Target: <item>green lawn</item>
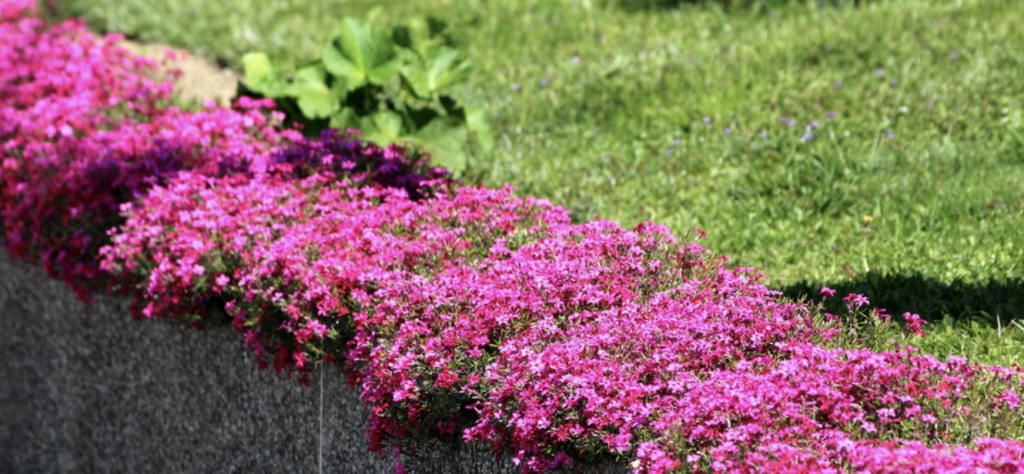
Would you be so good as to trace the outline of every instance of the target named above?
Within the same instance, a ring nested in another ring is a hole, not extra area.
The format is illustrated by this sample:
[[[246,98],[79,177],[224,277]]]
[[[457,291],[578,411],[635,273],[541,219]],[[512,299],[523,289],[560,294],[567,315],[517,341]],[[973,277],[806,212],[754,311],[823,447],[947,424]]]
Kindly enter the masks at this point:
[[[280,64],[296,64],[317,57],[329,33],[343,15],[353,15],[385,27],[413,15],[431,14],[449,21],[479,72],[459,94],[474,105],[488,105],[495,115],[495,156],[475,162],[471,179],[494,186],[508,181],[528,193],[566,206],[579,221],[598,216],[631,225],[648,219],[667,224],[680,235],[697,226],[712,236],[705,244],[740,266],[757,267],[771,278],[771,285],[793,296],[816,292],[822,284],[843,292],[860,291],[895,314],[913,310],[933,321],[933,336],[921,344],[936,353],[960,353],[993,363],[1019,362],[1024,338],[1024,185],[1024,9],[1017,0],[917,0],[860,2],[750,2],[724,10],[716,2],[683,3],[673,8],[642,8],[665,0],[482,0],[392,1],[384,11],[376,1],[180,0],[175,2],[66,0],[58,14],[85,16],[96,30],[121,32],[146,40],[161,40],[218,58],[238,69],[242,53],[265,50]]]

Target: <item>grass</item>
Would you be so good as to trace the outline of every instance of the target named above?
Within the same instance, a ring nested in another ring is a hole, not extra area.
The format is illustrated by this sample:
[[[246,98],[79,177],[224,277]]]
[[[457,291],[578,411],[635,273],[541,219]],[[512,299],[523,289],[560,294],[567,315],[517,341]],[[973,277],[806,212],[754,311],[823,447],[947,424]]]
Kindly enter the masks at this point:
[[[94,29],[172,43],[216,58],[238,70],[242,53],[265,50],[280,64],[297,64],[318,56],[325,38],[343,15],[354,15],[385,27],[413,15],[431,14],[448,20],[479,71],[460,93],[467,101],[493,110],[498,148],[492,157],[474,163],[473,180],[492,185],[510,182],[525,192],[566,206],[579,221],[599,216],[631,225],[648,219],[667,224],[680,235],[697,226],[711,234],[705,245],[732,258],[735,265],[756,267],[772,278],[772,286],[791,296],[814,295],[820,286],[864,293],[891,313],[916,312],[932,321],[931,336],[919,344],[937,354],[959,353],[993,365],[1019,362],[1024,344],[1024,185],[1024,55],[1024,11],[1016,0],[919,0],[859,2],[771,2],[754,0],[727,7],[715,2],[563,0],[483,0],[393,1],[385,11],[375,1],[183,0],[174,2],[71,0],[61,3],[58,15],[87,17]]]

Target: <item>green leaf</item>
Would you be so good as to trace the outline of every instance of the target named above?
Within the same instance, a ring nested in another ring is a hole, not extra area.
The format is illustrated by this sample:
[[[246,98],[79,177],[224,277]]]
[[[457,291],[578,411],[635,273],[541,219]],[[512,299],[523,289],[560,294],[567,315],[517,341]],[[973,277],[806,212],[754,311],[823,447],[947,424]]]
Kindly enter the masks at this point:
[[[384,31],[353,18],[345,18],[342,23],[334,32],[324,51],[323,62],[326,68],[332,75],[346,78],[350,90],[359,87],[368,82],[377,85],[382,85],[389,81],[400,69],[401,61],[393,42]]]
[[[300,109],[305,116],[312,118],[327,118],[331,116],[341,107],[336,97],[328,90],[309,89],[301,93],[297,98],[297,102]]]
[[[468,160],[467,152],[465,147],[467,139],[467,128],[459,121],[450,117],[438,117],[410,137],[412,141],[426,149],[431,155],[431,162],[455,172],[465,170]]]
[[[439,102],[449,116],[456,117],[460,119],[465,119],[465,111],[459,101],[452,97],[447,95],[443,95],[439,97]]]
[[[308,88],[320,88],[327,89],[326,80],[326,72],[323,66],[319,64],[312,65],[303,67],[297,70],[294,74],[288,91],[289,95],[295,96],[299,92]]]
[[[418,59],[404,62],[401,70],[401,74],[406,83],[413,94],[420,98],[426,99],[431,97],[431,92],[429,79],[426,70]]]
[[[382,110],[370,116],[356,117],[359,126],[352,127],[362,131],[364,139],[383,147],[395,143],[412,140],[410,137],[403,136],[403,124],[401,115],[391,110]]]
[[[447,47],[439,47],[430,51],[426,64],[426,72],[428,88],[431,92],[436,93],[447,87],[467,80],[472,72],[471,64],[461,52]]]
[[[434,120],[442,116],[436,111],[429,108],[421,108],[419,109],[409,109],[406,114],[410,121],[410,129],[413,134],[424,128]]]
[[[491,133],[489,112],[485,109],[470,109],[466,111],[466,122],[467,126],[473,133],[482,152],[489,153],[494,149],[494,141]]]
[[[242,58],[246,82],[251,86],[258,83],[262,79],[273,72],[273,68],[268,55],[260,52],[255,52],[246,54]]]
[[[440,39],[432,38],[431,30],[429,22],[426,18],[419,17],[411,20],[404,25],[396,27],[393,31],[393,36],[395,43],[399,45],[414,51],[420,55],[425,57],[429,49],[439,43]]]
[[[413,59],[405,62],[401,70],[402,76],[409,85],[415,95],[421,98],[432,98],[451,85],[466,81],[472,73],[471,63],[459,51],[443,46],[430,49],[427,57],[422,60]]]
[[[350,128],[362,130],[359,118],[354,109],[350,107],[345,107],[330,117],[329,126],[331,128],[337,128],[343,130]]]
[[[393,38],[396,44],[414,51],[421,57],[427,57],[432,49],[439,46],[454,46],[447,34],[447,24],[443,21],[433,17],[418,17],[410,20],[403,25],[395,27],[393,31]]]
[[[284,81],[277,72],[274,71],[268,56],[263,53],[248,53],[243,58],[243,65],[245,72],[245,79],[246,85],[249,89],[266,97],[277,98],[283,96],[286,85]]]
[[[368,132],[367,139],[376,143],[381,146],[384,146],[402,141],[406,138],[402,136],[403,129],[402,118],[398,113],[388,110],[383,110],[373,115],[371,119],[375,130],[371,132]]]
[[[327,86],[325,68],[320,64],[314,64],[297,70],[290,85],[286,89],[286,94],[297,99],[297,104],[303,115],[310,118],[328,118],[342,108],[340,102],[341,98],[337,95],[337,91]]]

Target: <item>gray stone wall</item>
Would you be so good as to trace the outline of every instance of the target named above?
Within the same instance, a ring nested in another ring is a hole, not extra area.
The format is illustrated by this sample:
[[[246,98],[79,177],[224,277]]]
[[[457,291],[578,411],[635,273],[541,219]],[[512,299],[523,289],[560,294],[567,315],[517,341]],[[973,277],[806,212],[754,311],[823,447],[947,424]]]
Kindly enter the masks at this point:
[[[43,270],[16,262],[0,249],[0,473],[318,473],[323,473],[393,474],[393,459],[368,452],[364,435],[367,414],[357,394],[346,386],[343,373],[329,367],[307,387],[269,371],[260,371],[237,335],[225,327],[198,331],[168,322],[131,320],[127,300],[98,294],[94,306],[80,302],[63,283],[48,279]],[[509,462],[494,462],[494,456],[479,447],[434,440],[422,442],[417,459],[403,459],[413,473],[515,473],[519,470]],[[622,466],[591,467],[582,470],[594,474],[627,472]]]

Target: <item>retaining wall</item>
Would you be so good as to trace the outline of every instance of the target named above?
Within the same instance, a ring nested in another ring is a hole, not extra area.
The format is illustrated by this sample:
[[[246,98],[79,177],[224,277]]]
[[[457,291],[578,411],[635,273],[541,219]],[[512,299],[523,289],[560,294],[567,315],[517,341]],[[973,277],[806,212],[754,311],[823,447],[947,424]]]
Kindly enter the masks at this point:
[[[229,327],[196,331],[171,322],[131,320],[127,299],[98,294],[94,305],[82,304],[63,283],[49,279],[43,270],[15,261],[0,250],[0,473],[95,473],[114,472],[153,473],[319,473],[321,444],[323,473],[393,474],[393,458],[368,452],[364,435],[367,414],[356,392],[348,388],[339,369],[331,366],[314,376],[308,388],[270,371],[260,371],[239,337]],[[465,474],[519,473],[507,458],[498,463],[485,447],[441,440],[420,440],[417,458],[402,458],[412,473]],[[621,466],[603,465],[579,470],[588,474],[616,474],[629,471]]]

